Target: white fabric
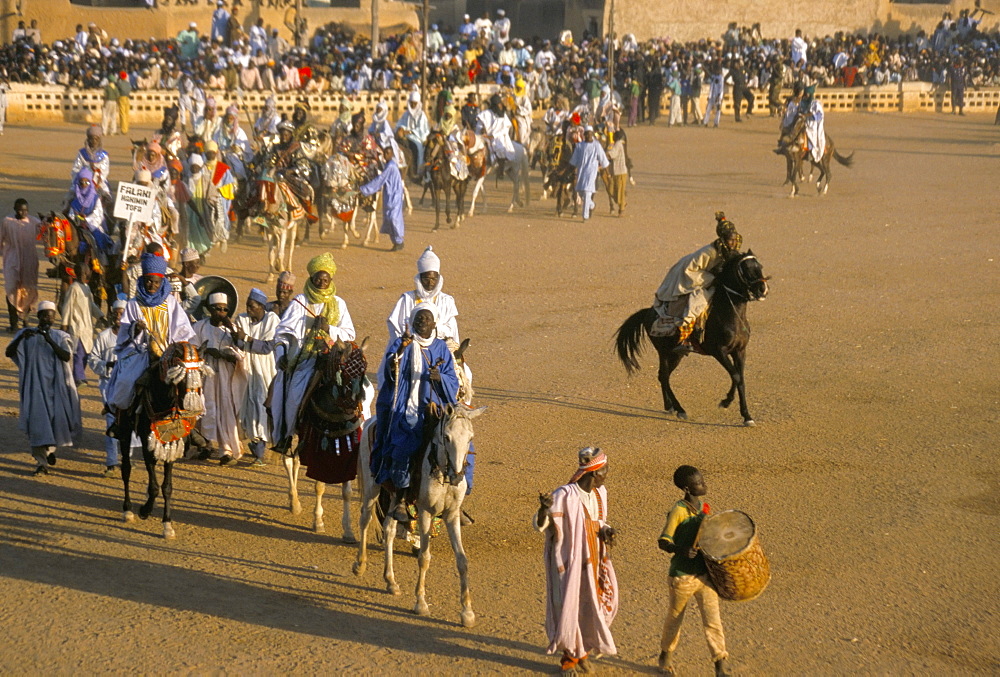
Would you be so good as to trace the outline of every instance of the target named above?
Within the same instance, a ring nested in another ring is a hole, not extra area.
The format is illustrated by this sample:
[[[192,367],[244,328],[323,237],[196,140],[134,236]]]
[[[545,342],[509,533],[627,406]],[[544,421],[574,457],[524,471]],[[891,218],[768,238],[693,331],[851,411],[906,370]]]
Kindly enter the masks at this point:
[[[433,251],[432,246],[428,246],[418,259],[417,262],[417,267],[418,273],[433,272],[440,272],[440,259]]]
[[[246,395],[247,381],[243,366],[244,353],[234,345],[232,333],[225,328],[212,326],[210,318],[206,318],[195,323],[194,327],[203,360],[213,370],[203,377],[204,413],[198,424],[202,434],[217,447],[222,454],[239,458],[241,454],[238,412]],[[235,357],[237,361],[233,364],[227,360],[208,355],[206,351],[210,348]]]
[[[419,299],[416,291],[408,291],[400,296],[387,320],[389,343],[400,337],[405,331],[410,330],[410,318],[415,306],[422,304],[430,304],[434,306],[437,318],[436,337],[443,339],[450,339],[459,344],[460,339],[457,321],[458,311],[453,297],[440,291],[431,298],[424,300]],[[419,287],[419,275],[416,282]]]
[[[209,305],[224,304],[228,305],[228,297],[225,293],[221,292],[217,292],[209,295],[208,301]]]
[[[276,368],[273,353],[273,339],[280,320],[273,312],[266,312],[261,321],[254,323],[247,314],[240,314],[234,323],[247,334],[243,364],[247,379],[246,393],[240,405],[239,418],[243,434],[250,440],[264,440],[271,443],[271,432],[268,426],[268,414],[265,402],[270,386],[276,375]]]
[[[512,127],[510,120],[504,115],[495,115],[492,110],[487,109],[480,112],[478,116],[479,132],[488,138],[494,157],[510,161],[514,159],[515,150],[510,134]]]
[[[57,310],[56,304],[54,302],[46,300],[39,303],[38,306],[37,311],[40,312],[47,310],[51,310],[53,311]]]
[[[826,142],[824,119],[824,113],[822,105],[818,99],[814,99],[807,114],[806,121],[806,133],[812,158],[816,162],[820,162],[825,152]]]
[[[104,314],[94,302],[92,293],[89,287],[79,282],[73,282],[63,296],[60,313],[62,325],[68,328],[70,333],[83,347],[85,351],[89,354],[93,346],[93,318],[101,319]]]
[[[422,350],[430,347],[437,336],[433,333],[425,339],[415,332],[412,334],[413,340],[409,347],[411,353],[410,360],[411,369],[409,377],[410,383],[409,394],[406,405],[405,414],[407,423],[412,427],[416,425],[419,417],[420,395],[420,389],[421,376],[427,371],[428,367]],[[436,307],[430,304],[424,304],[414,308],[410,316],[410,325],[413,326],[418,312],[425,311],[432,313],[436,324],[437,316]]]

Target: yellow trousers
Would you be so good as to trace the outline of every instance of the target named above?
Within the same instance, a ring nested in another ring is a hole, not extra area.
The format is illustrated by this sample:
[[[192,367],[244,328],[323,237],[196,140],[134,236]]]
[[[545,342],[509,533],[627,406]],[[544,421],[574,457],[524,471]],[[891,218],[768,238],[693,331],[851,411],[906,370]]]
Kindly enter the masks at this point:
[[[706,638],[713,662],[729,657],[725,645],[725,639],[719,609],[719,597],[706,575],[697,576],[686,575],[669,577],[669,607],[661,640],[661,652],[673,652],[679,643],[680,631],[686,607],[692,596],[697,600],[701,613]]]
[[[130,101],[129,97],[125,96],[118,97],[119,126],[121,134],[128,134],[129,130],[129,123]]]

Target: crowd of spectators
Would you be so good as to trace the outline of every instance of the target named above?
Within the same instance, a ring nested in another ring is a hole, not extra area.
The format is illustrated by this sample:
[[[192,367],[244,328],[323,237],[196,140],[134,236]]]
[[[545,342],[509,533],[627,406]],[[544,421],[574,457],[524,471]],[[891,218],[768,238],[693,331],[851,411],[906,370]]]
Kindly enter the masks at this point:
[[[174,89],[186,74],[207,89],[357,93],[364,90],[406,90],[421,81],[421,34],[413,31],[385,37],[373,55],[371,41],[336,22],[317,28],[310,37],[302,33],[289,41],[278,28],[266,28],[262,19],[246,29],[235,7],[230,12],[220,3],[206,32],[193,23],[173,39],[125,40],[111,38],[95,24],[77,26],[77,34],[45,45],[35,22],[0,50],[0,80],[98,90],[125,72],[132,90]],[[944,85],[958,71],[970,86],[1000,86],[1000,34],[980,32],[977,19],[965,12],[955,21],[947,13],[934,31],[890,37],[877,33],[842,33],[821,37],[764,38],[759,24],[742,28],[733,23],[720,38],[681,43],[668,38],[639,42],[629,34],[616,41],[614,83],[621,98],[648,97],[659,90],[695,94],[708,73],[728,72],[738,64],[750,89],[765,89],[799,80],[821,86],[865,86],[920,81]],[[594,76],[605,82],[609,69],[607,40],[587,34],[576,40],[566,31],[556,40],[512,38],[510,22],[500,11],[492,19],[488,14],[450,29],[432,25],[427,36],[428,82],[432,89],[461,87],[475,82],[510,84],[523,77],[535,99],[545,101],[554,93],[576,101]]]

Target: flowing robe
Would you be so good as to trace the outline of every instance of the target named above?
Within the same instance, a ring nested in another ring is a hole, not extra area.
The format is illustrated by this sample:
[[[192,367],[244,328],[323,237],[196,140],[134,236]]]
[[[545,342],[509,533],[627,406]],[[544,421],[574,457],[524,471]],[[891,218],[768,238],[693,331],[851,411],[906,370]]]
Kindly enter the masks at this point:
[[[301,350],[314,317],[323,313],[324,303],[310,304],[304,294],[299,294],[289,305],[275,330],[274,343],[274,356],[276,363],[284,356],[288,362],[286,368],[277,372],[273,382],[271,405],[272,425],[272,440],[277,444],[294,433],[300,407],[315,367],[316,355],[300,354]],[[333,297],[339,306],[339,319],[337,325],[330,325],[329,334],[331,340],[353,341],[356,337],[354,325],[345,302],[338,297]]]
[[[454,341],[460,343],[457,319],[458,313],[453,296],[439,292],[432,297],[419,303],[432,303],[437,310],[436,334],[437,338]],[[408,291],[401,295],[387,320],[387,324],[390,343],[401,337],[403,333],[409,329],[408,325],[413,309],[418,304],[416,291]]]
[[[72,361],[66,362],[60,360],[46,340],[31,328],[21,330],[15,337],[14,341],[26,332],[33,332],[20,341],[13,359],[19,370],[18,377],[20,401],[19,428],[28,435],[31,447],[72,446],[82,427],[79,399],[72,373]],[[57,345],[72,353],[75,342],[70,335],[53,327],[49,329],[50,336]]]
[[[819,100],[814,99],[811,104],[806,115],[806,133],[812,158],[816,162],[820,162],[825,152],[826,140],[824,121],[824,113],[822,105]]]
[[[246,180],[246,162],[253,155],[247,133],[240,127],[236,125],[235,134],[221,125],[215,134],[214,139],[219,147],[219,151],[226,164],[231,168],[233,173],[238,180]]]
[[[417,147],[417,156],[416,160],[418,168],[422,169],[424,164],[424,155],[426,139],[430,131],[430,127],[426,114],[418,108],[416,112],[412,112],[408,109],[403,113],[397,123],[396,130],[404,129],[407,130],[406,136],[407,140],[411,141]]]
[[[575,187],[576,192],[591,193],[596,192],[596,184],[599,170],[607,167],[609,163],[608,159],[600,143],[595,140],[591,142],[583,142],[576,145],[570,160],[571,165],[577,168],[577,179]]]
[[[369,196],[383,189],[383,221],[380,227],[380,233],[389,235],[394,244],[399,244],[403,242],[405,230],[403,215],[404,197],[404,188],[401,173],[394,156],[386,165],[382,172],[373,179],[360,187],[359,192],[365,196]]]
[[[0,254],[3,258],[3,270],[6,296],[8,303],[15,307],[18,312],[24,314],[29,313],[38,297],[38,255],[36,249],[36,240],[38,235],[40,222],[36,217],[28,215],[25,219],[20,220],[13,216],[5,217],[0,228]]]
[[[711,243],[680,259],[668,272],[656,293],[653,307],[658,315],[650,331],[650,336],[669,336],[675,329],[686,328],[688,333],[700,315],[707,310],[714,291],[710,286],[715,278],[713,270],[724,261],[714,245]]]
[[[541,524],[537,523],[537,512],[533,519],[535,528],[546,533],[544,556],[547,582],[546,629],[549,641],[548,653],[565,652],[578,659],[592,652],[615,656],[617,650],[609,628],[617,613],[619,599],[616,575],[605,544],[596,536],[607,521],[607,491],[604,485],[586,493],[575,482],[558,488],[552,493],[553,503]]]
[[[265,312],[263,319],[255,324],[247,314],[238,315],[234,323],[247,334],[243,364],[247,382],[246,392],[239,409],[239,420],[245,437],[252,441],[258,440],[271,441],[266,403],[268,393],[276,374],[273,344],[276,329],[280,321],[274,312]]]
[[[397,361],[396,353],[403,339],[398,339],[389,344],[380,369],[379,382],[383,384],[376,401],[376,435],[372,450],[370,465],[376,483],[391,481],[396,488],[405,488],[410,486],[412,463],[423,442],[428,403],[434,402],[440,406],[456,403],[459,386],[453,358],[445,342],[435,338],[427,348],[418,348],[423,363],[417,386],[415,421],[407,417],[407,406],[411,399],[414,385],[411,380],[415,343],[407,347]],[[429,378],[429,367],[439,363],[440,384],[433,384]]]
[[[512,161],[515,155],[515,150],[510,134],[512,127],[511,123],[505,114],[497,115],[489,108],[478,113],[478,132],[489,138],[490,147],[495,159],[500,159]]]
[[[107,151],[102,148],[94,152],[85,146],[79,150],[71,170],[71,185],[75,185],[77,176],[83,168],[88,167],[92,170],[94,177],[93,182],[103,196],[111,196],[108,180],[110,169],[110,159]]]
[[[247,391],[247,381],[243,366],[244,352],[235,346],[232,334],[226,328],[213,326],[209,317],[195,323],[193,327],[202,357],[214,373],[210,372],[204,377],[203,391],[205,404],[204,414],[199,423],[200,430],[207,440],[215,443],[221,453],[238,459],[241,455],[239,413]],[[211,347],[225,354],[236,357],[235,365],[225,359],[209,356],[205,351]]]
[[[171,293],[163,302],[154,307],[143,306],[137,298],[130,299],[125,308],[117,338],[115,350],[118,357],[111,375],[107,393],[107,403],[119,409],[126,409],[132,401],[135,383],[154,357],[159,357],[168,346],[179,341],[194,342],[196,337],[187,314]],[[133,325],[142,319],[146,326],[146,330],[136,330]]]

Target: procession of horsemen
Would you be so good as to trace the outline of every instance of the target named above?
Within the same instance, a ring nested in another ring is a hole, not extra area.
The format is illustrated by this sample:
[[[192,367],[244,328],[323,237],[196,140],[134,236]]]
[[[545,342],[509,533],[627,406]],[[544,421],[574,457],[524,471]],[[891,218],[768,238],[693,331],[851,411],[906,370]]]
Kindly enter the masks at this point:
[[[388,234],[394,252],[404,249],[405,219],[415,198],[431,192],[440,228],[440,201],[454,227],[473,214],[491,174],[514,182],[509,212],[530,201],[529,170],[540,168],[544,193],[556,197],[556,212],[591,217],[600,180],[612,214],[624,215],[632,167],[616,94],[574,105],[558,96],[534,127],[530,100],[516,86],[479,100],[472,93],[460,107],[445,93],[430,105],[414,90],[394,125],[386,101],[378,101],[370,118],[344,98],[329,129],[312,122],[308,101],[298,100],[290,117],[279,114],[273,96],[256,116],[232,104],[218,117],[213,104],[195,117],[169,106],[152,138],[133,142],[131,183],[154,197],[143,218],[118,218],[100,127],[91,127],[74,163],[64,204],[35,220],[21,200],[4,224],[5,240],[21,224],[39,234],[59,285],[57,299],[39,303],[37,325],[27,325],[34,299],[7,293],[13,339],[6,353],[21,368],[21,419],[39,475],[50,474],[58,447],[71,445],[81,426],[78,386],[87,381],[87,366],[97,375],[107,435],[105,474],[124,480],[123,519],[148,518],[161,495],[163,535],[172,539],[172,465],[188,458],[256,468],[274,462],[287,472],[289,509],[301,513],[297,482],[301,465],[316,484],[315,530],[325,531],[322,496],[329,483],[341,486],[343,539],[359,546],[354,573],[366,571],[369,526],[386,547],[384,576],[388,590],[398,594],[391,555],[397,535],[420,553],[415,613],[428,614],[424,588],[431,536],[447,529],[460,575],[463,626],[475,624],[460,530],[476,521],[462,502],[474,485],[473,422],[485,409],[476,406],[472,370],[459,329],[457,300],[444,291],[443,263],[431,246],[419,253],[412,289],[403,293],[387,317],[388,339],[385,354],[374,360],[357,336],[346,302],[336,294],[336,264],[330,252],[311,258],[303,275],[291,263],[295,242],[343,229],[343,248],[353,236],[368,245]],[[671,371],[691,352],[715,357],[731,378],[726,407],[737,397],[744,425],[755,425],[747,404],[743,363],[750,335],[745,306],[769,294],[764,269],[726,213],[716,213],[711,242],[676,261],[655,293],[653,304],[628,317],[616,334],[616,355],[631,374],[646,340],[656,348],[665,411],[687,418],[669,383]],[[607,523],[607,453],[587,447],[569,484],[540,498],[534,527],[546,534],[550,652],[559,653],[562,672],[589,672],[593,657],[617,652],[610,631],[619,598],[609,551],[615,532]],[[752,600],[767,586],[770,570],[745,514],[720,513],[712,532],[700,471],[681,465],[673,477],[684,497],[671,512],[658,546],[672,555],[670,608],[658,666],[669,674],[685,607],[693,596],[699,602],[717,676],[729,674],[717,599]],[[788,157],[788,181],[798,183],[806,160],[828,176],[832,148],[823,129],[823,108],[811,90],[797,86],[787,103],[778,151]],[[267,280],[277,280],[273,293],[255,287],[243,299],[227,279],[197,272],[235,240],[262,236],[267,245]],[[146,500],[134,512],[129,487],[133,459],[142,457],[150,478]],[[711,539],[733,538],[744,539],[737,553],[711,555]],[[593,577],[566,578],[566,562],[594,567]],[[354,485],[361,494],[360,531],[356,533],[350,507]]]

